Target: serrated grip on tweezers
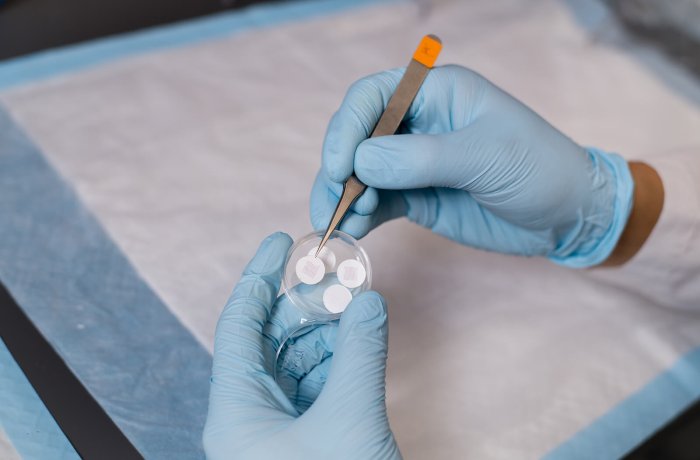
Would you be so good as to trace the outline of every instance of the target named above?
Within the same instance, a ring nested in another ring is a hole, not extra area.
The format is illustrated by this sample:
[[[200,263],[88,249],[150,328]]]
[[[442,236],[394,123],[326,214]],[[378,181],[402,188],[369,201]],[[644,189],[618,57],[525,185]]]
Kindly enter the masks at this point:
[[[395,134],[418,92],[422,84],[437,58],[442,46],[440,39],[434,35],[426,35],[421,41],[397,87],[389,100],[385,109],[371,134],[370,138]],[[366,187],[353,173],[345,183],[337,206],[316,252],[316,257],[330,237],[332,233],[339,225],[353,203],[365,191]]]

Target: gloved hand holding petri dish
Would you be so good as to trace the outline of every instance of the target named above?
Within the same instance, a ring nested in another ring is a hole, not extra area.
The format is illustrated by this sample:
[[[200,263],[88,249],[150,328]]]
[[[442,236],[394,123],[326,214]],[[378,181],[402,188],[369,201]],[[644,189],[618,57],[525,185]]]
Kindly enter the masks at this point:
[[[337,319],[355,296],[371,288],[371,267],[367,254],[354,238],[343,232],[335,231],[316,257],[316,252],[322,237],[322,232],[316,232],[299,239],[289,250],[286,262],[283,283],[284,292],[293,304],[304,313],[306,321],[327,321]]]

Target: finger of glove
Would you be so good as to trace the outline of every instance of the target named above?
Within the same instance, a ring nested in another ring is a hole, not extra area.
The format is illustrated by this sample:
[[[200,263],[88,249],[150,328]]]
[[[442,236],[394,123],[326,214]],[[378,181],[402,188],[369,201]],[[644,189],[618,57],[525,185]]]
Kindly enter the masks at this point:
[[[288,341],[278,357],[276,378],[279,385],[293,404],[299,409],[299,385],[302,380],[326,359],[332,356],[336,333],[338,328],[336,324],[320,324],[312,327],[307,332]]]
[[[388,329],[386,306],[382,297],[376,292],[370,291],[360,295],[353,300],[341,317],[336,338],[332,363],[326,384],[309,412],[317,410],[330,415],[341,415],[350,424],[365,420],[369,423],[381,423],[386,410],[384,400]]]
[[[211,392],[212,406],[250,406],[278,407],[279,395],[274,393],[276,386],[269,372],[269,365],[265,363],[271,354],[265,350],[263,331],[280,286],[284,263],[287,252],[292,243],[291,238],[284,233],[276,233],[265,239],[254,257],[245,269],[241,278],[226,305],[217,325],[214,350]]]
[[[333,211],[342,194],[343,188],[343,184],[331,181],[323,171],[319,171],[314,182],[311,193],[310,201],[312,208],[319,203],[329,203],[333,204]],[[378,194],[376,189],[368,187],[356,200],[351,206],[350,210],[359,215],[369,215],[375,211],[378,205]]]
[[[282,341],[286,339],[293,330],[297,329],[302,322],[303,318],[301,311],[294,305],[286,295],[281,295],[276,301],[272,309],[268,320],[263,329],[263,334],[267,344],[264,348],[271,350],[276,354],[277,351],[282,344]]]
[[[292,339],[285,347],[279,357],[278,370],[282,372],[282,375],[292,378],[298,381],[308,374],[312,369],[326,358],[332,355],[337,331],[337,325],[330,323],[324,323],[313,327],[303,334]]]
[[[339,230],[349,234],[358,239],[363,238],[372,230],[386,221],[405,216],[406,212],[406,203],[399,192],[371,189],[376,191],[378,204],[377,208],[369,215],[360,215],[351,210],[347,213],[341,222]],[[325,231],[337,205],[337,198],[331,193],[322,194],[319,193],[312,195],[311,212],[310,217],[313,228],[317,231]]]
[[[369,186],[381,189],[403,190],[430,187],[445,187],[460,188],[473,177],[472,162],[464,146],[460,144],[454,132],[446,134],[409,134],[379,137],[366,140],[358,147],[354,165],[355,173],[360,180]]]
[[[322,169],[333,182],[342,183],[352,174],[355,152],[359,144],[370,136],[403,74],[404,69],[395,69],[366,77],[354,83],[349,89],[339,109],[330,120],[325,137],[322,156]]]
[[[298,383],[297,394],[295,406],[300,413],[304,413],[317,399],[327,380],[332,362],[332,355],[325,359],[308,372]]]

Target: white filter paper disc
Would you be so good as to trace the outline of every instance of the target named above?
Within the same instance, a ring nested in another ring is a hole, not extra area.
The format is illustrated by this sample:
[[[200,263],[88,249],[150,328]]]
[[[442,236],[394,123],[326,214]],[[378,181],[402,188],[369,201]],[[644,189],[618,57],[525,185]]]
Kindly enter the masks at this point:
[[[337,270],[337,276],[340,282],[345,286],[349,288],[356,288],[362,285],[366,278],[366,271],[362,263],[354,259],[349,259],[340,263]]]
[[[352,293],[345,287],[339,284],[334,284],[326,289],[323,294],[323,302],[326,309],[332,313],[340,313],[344,311],[353,298]]]
[[[295,267],[296,273],[300,281],[305,284],[310,284],[310,285],[319,283],[323,278],[325,274],[325,266],[323,261],[319,258],[314,257],[313,255],[309,256],[308,255],[299,259]]]
[[[335,268],[336,260],[336,256],[334,252],[326,246],[324,246],[319,253],[318,257],[322,260],[325,265],[326,271],[329,272]],[[314,246],[307,254],[311,256],[315,256],[317,250]]]

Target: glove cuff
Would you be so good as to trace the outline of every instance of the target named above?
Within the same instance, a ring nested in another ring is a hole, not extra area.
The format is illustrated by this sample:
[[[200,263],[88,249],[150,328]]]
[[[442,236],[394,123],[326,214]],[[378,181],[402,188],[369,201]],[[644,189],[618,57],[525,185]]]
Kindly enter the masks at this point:
[[[627,163],[621,156],[592,148],[587,146],[586,150],[592,162],[592,191],[589,209],[581,210],[576,231],[570,232],[570,236],[547,256],[552,262],[571,268],[586,268],[601,264],[610,256],[625,228],[633,205],[634,182]]]

